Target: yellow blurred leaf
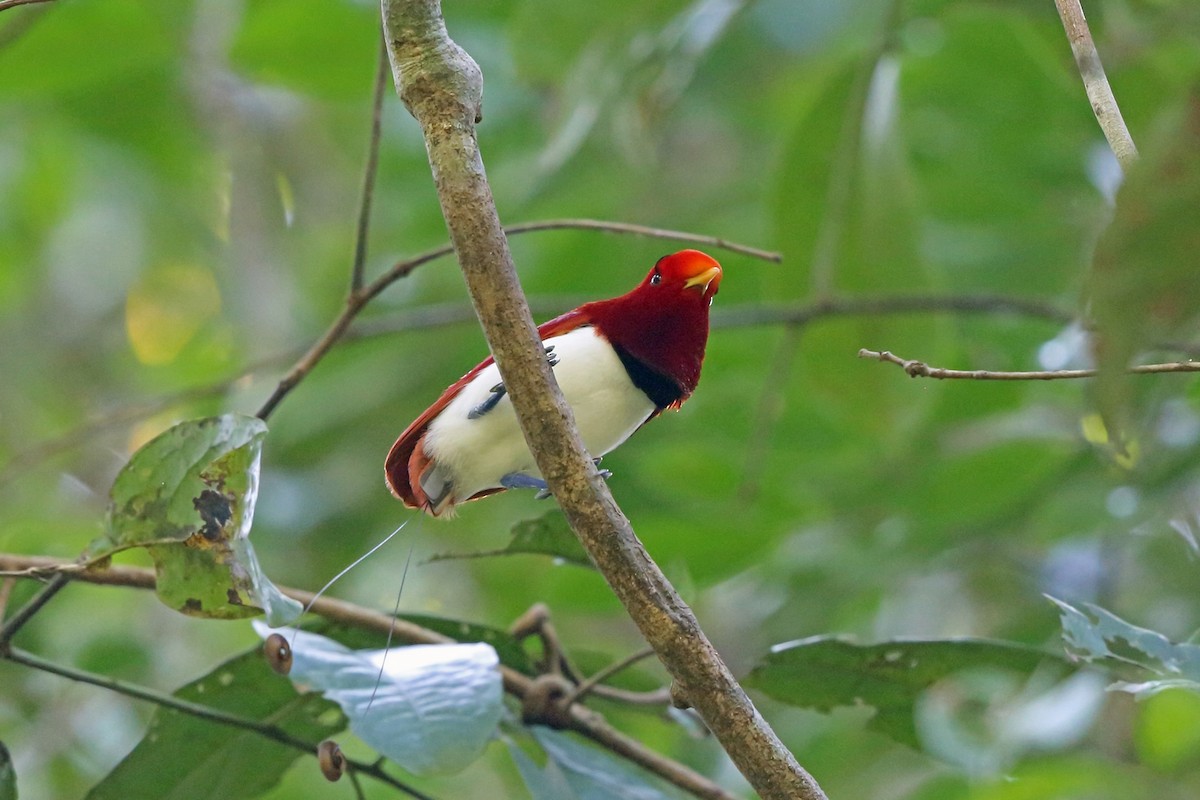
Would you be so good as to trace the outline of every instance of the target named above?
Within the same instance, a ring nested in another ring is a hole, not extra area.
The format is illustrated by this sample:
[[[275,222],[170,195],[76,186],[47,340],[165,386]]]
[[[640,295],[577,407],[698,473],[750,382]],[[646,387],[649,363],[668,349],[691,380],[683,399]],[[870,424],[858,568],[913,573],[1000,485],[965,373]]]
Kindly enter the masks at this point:
[[[175,359],[204,323],[219,313],[221,305],[220,293],[212,273],[201,266],[173,264],[149,270],[130,290],[126,299],[126,329],[130,344],[138,360],[147,365],[164,365]]]

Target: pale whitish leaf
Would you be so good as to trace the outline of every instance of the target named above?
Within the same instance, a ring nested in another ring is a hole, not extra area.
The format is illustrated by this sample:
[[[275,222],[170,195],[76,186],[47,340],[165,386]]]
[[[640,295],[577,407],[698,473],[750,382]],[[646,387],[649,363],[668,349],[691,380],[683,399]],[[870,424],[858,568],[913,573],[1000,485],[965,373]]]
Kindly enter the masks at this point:
[[[1146,696],[1168,688],[1200,689],[1200,646],[1186,643],[1174,643],[1158,632],[1133,625],[1100,607],[1090,604],[1082,604],[1077,608],[1063,601],[1049,597],[1059,608],[1064,640],[1071,652],[1082,659],[1112,667],[1131,665],[1147,670],[1162,679],[1136,683],[1116,683],[1111,688]]]
[[[552,761],[548,761],[544,768],[540,766],[514,742],[509,739],[508,744],[511,756],[533,800],[576,800],[576,796],[562,772]]]
[[[349,719],[351,730],[371,746],[409,772],[420,775],[454,773],[466,767],[479,756],[495,733],[503,711],[501,679],[497,651],[488,644],[411,645],[383,650],[352,650],[328,638],[307,632],[280,631],[290,639],[294,635],[291,679],[317,691],[338,704]],[[264,638],[271,632],[267,626],[255,621],[255,628]]]
[[[541,726],[536,726],[530,729],[550,760],[542,774],[543,780],[537,786],[558,787],[565,782],[573,794],[565,796],[582,800],[680,800],[689,796],[661,779],[632,764],[596,747],[579,741],[570,734]]]
[[[1172,689],[1183,689],[1200,693],[1200,682],[1182,679],[1169,679],[1134,683],[1122,681],[1115,682],[1108,687],[1110,691],[1123,691],[1134,695],[1139,699],[1144,699],[1164,691]]]

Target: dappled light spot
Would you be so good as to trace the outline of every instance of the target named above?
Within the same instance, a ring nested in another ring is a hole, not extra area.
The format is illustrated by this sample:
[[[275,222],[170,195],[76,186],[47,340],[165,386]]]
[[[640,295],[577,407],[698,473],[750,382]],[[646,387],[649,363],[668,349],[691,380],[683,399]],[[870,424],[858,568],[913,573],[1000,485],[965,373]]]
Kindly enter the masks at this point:
[[[175,360],[204,324],[221,311],[221,297],[214,277],[208,269],[193,265],[169,265],[149,270],[127,293],[125,314],[126,332],[133,352],[140,362],[150,365],[165,365]]]

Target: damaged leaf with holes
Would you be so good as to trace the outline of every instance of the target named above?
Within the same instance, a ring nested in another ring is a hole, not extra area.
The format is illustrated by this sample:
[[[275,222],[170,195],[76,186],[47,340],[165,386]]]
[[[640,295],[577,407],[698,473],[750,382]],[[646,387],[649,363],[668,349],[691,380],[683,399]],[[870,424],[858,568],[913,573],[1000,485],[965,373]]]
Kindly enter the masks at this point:
[[[1144,697],[1172,688],[1180,688],[1200,692],[1200,645],[1173,642],[1160,633],[1133,625],[1099,606],[1082,602],[1075,607],[1063,601],[1049,597],[1059,609],[1064,641],[1073,655],[1121,675],[1132,676],[1136,680],[1116,682],[1111,688]]]
[[[299,604],[283,596],[264,575],[248,538],[257,496],[260,458],[267,427],[257,418],[230,414],[184,422],[171,428],[139,449],[118,475],[111,490],[106,534],[92,544],[86,556],[94,561],[133,547],[145,547],[155,562],[158,596],[165,604],[185,614],[217,619],[239,619],[265,613],[273,624],[282,624],[298,615]]]

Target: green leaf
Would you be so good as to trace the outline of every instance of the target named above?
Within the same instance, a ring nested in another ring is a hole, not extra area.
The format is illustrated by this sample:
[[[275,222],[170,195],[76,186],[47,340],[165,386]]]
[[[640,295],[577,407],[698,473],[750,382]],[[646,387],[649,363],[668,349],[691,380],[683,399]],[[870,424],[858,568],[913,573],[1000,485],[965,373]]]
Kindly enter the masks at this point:
[[[1141,704],[1135,726],[1134,739],[1138,762],[1163,772],[1176,772],[1200,762],[1200,694],[1193,691],[1177,691],[1156,694]]]
[[[1029,673],[1045,662],[1063,659],[1031,647],[1012,643],[979,639],[901,640],[865,645],[834,637],[817,637],[775,646],[743,682],[784,703],[827,712],[838,706],[869,705],[878,711],[869,725],[908,746],[918,747],[912,711],[919,695],[936,682],[962,670],[985,668]]]
[[[291,679],[322,692],[342,708],[355,735],[409,772],[420,775],[454,773],[474,762],[494,735],[504,710],[502,683],[495,650],[487,644],[415,645],[382,650],[351,650],[330,639],[301,630],[294,634]],[[255,620],[254,626],[264,638],[270,632],[268,627]]]
[[[594,568],[592,561],[570,527],[564,515],[558,510],[551,510],[538,517],[520,521],[514,524],[510,531],[512,537],[505,549],[456,554],[438,554],[428,558],[429,563],[436,561],[524,554],[548,555],[568,563],[590,568]]]
[[[538,517],[517,522],[511,529],[512,539],[504,551],[507,554],[531,553],[549,555],[570,563],[591,568],[593,565],[589,556],[570,527],[562,511],[552,510]]]
[[[529,769],[532,765],[527,756],[525,765],[514,756],[518,766],[537,800],[543,797],[574,798],[581,800],[610,800],[614,798],[636,798],[640,800],[677,800],[691,796],[628,761],[617,758],[607,751],[579,741],[571,734],[542,726],[535,726],[529,729],[549,758],[543,773],[537,774]],[[572,793],[566,796],[559,792],[564,783]],[[544,793],[551,789],[557,790],[550,794]]]
[[[1100,607],[1090,604],[1081,604],[1082,610],[1055,598],[1049,597],[1059,608],[1064,640],[1073,654],[1089,662],[1100,664],[1116,670],[1126,670],[1130,665],[1159,678],[1136,683],[1118,682],[1112,688],[1143,696],[1172,688],[1186,688],[1200,692],[1200,646],[1186,643],[1174,643],[1158,632],[1132,625]]]
[[[157,709],[144,739],[87,796],[87,800],[124,800],[128,798],[153,797],[157,800],[233,800],[256,797],[274,786],[302,751],[274,741],[258,733],[234,728],[165,707]],[[174,693],[175,697],[277,726],[296,737],[315,744],[345,729],[346,721],[334,704],[315,694],[299,694],[288,681],[271,671],[258,647],[226,662]]]
[[[106,534],[89,547],[88,558],[100,559],[126,548],[146,547],[156,563],[158,597],[167,605],[188,615],[225,619],[238,619],[265,613],[273,624],[283,624],[299,614],[300,604],[282,595],[263,573],[248,539],[257,495],[261,445],[268,429],[258,418],[232,414],[180,423],[139,448],[117,477],[112,487]]]
[[[18,795],[17,790],[16,773],[9,753],[5,745],[0,741],[0,800],[17,800]]]

